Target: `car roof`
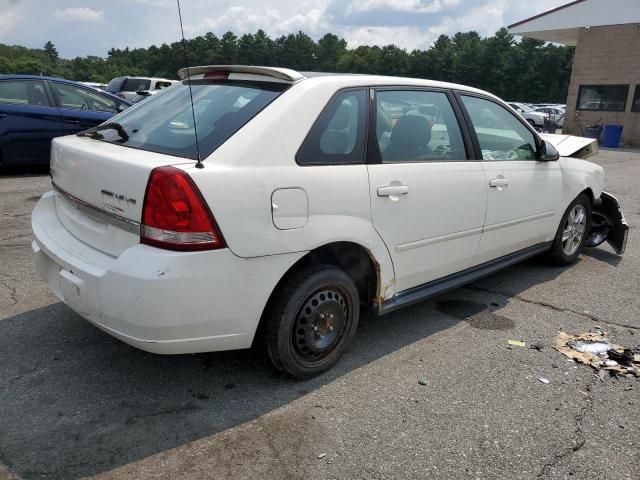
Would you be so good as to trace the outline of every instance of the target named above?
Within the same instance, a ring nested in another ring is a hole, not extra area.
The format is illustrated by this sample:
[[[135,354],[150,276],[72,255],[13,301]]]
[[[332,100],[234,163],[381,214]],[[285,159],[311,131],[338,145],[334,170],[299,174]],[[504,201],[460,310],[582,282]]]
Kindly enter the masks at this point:
[[[120,79],[138,79],[149,80],[162,81],[177,82],[177,80],[175,80],[159,77],[152,77],[133,75],[130,75],[126,76],[115,77],[111,80]]]
[[[177,73],[181,80],[189,78],[203,78],[207,73],[216,72],[225,72],[236,75],[239,79],[245,76],[254,80],[275,81],[289,83],[295,83],[311,80],[315,83],[331,83],[338,86],[342,85],[346,87],[357,85],[386,86],[404,86],[431,87],[457,90],[484,94],[496,98],[492,93],[464,85],[425,79],[364,74],[317,72],[300,72],[290,69],[275,67],[238,65],[206,65],[180,69]]]

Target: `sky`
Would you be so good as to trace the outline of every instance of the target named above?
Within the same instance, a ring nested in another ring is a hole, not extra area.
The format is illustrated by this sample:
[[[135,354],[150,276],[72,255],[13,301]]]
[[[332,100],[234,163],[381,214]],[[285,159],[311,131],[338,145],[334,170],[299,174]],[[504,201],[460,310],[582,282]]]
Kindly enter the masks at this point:
[[[329,32],[346,39],[350,48],[362,45],[383,45],[394,44],[407,49],[428,48],[439,35],[474,30],[485,36],[495,33],[499,28],[566,3],[567,0],[302,0],[181,0],[185,37],[190,38],[210,31],[219,36],[229,30],[238,35],[263,29],[273,38],[300,30],[317,39]],[[180,37],[176,0],[0,0],[0,43],[21,45],[39,49],[49,40],[55,44],[60,55],[66,58],[89,55],[106,57],[109,48],[144,47],[177,41]]]

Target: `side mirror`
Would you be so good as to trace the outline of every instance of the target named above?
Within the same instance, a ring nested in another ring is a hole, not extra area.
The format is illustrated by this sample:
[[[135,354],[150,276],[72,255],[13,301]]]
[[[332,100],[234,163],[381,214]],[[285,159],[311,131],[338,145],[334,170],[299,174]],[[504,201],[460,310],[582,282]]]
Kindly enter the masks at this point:
[[[560,156],[554,145],[549,142],[545,140],[542,140],[541,148],[539,152],[538,159],[540,161],[545,161],[543,162],[552,161],[557,161],[560,157]]]

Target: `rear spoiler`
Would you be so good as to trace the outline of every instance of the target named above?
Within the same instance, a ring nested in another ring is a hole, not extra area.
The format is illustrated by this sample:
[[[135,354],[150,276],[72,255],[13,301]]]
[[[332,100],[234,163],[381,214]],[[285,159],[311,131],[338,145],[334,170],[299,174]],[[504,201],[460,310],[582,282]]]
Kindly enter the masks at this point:
[[[189,78],[194,79],[202,78],[206,74],[213,72],[225,72],[229,73],[229,79],[248,79],[289,83],[294,83],[306,78],[300,73],[293,70],[283,68],[235,65],[212,65],[208,66],[198,66],[180,69],[177,73],[179,78],[182,80]]]

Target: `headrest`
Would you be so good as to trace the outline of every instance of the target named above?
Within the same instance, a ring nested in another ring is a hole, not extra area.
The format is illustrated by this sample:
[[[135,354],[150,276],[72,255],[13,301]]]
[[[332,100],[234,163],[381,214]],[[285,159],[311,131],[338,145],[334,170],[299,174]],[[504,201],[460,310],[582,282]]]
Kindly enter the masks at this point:
[[[420,146],[428,144],[431,138],[431,124],[427,118],[417,115],[405,115],[399,118],[392,131],[390,139],[391,145],[416,146]]]

